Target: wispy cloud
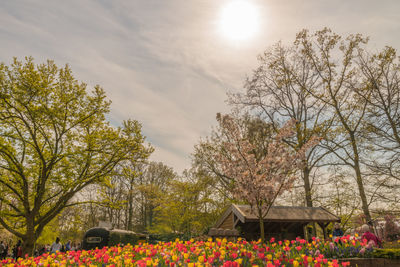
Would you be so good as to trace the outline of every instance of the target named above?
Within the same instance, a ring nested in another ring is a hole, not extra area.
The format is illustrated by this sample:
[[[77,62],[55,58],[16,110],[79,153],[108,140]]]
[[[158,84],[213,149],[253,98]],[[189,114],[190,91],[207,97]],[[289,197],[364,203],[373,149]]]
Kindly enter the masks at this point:
[[[32,55],[39,62],[52,58],[60,65],[69,63],[78,79],[86,82],[90,85],[100,84],[113,102],[109,118],[116,126],[124,119],[133,118],[142,122],[144,133],[157,150],[152,159],[162,161],[180,171],[191,166],[189,156],[200,136],[206,135],[215,121],[215,113],[229,111],[225,103],[227,90],[240,90],[245,77],[257,64],[256,55],[262,52],[266,47],[279,40],[292,41],[296,32],[303,28],[319,29],[327,25],[340,33],[360,32],[371,36],[377,48],[387,44],[400,48],[399,25],[399,16],[400,1],[308,1],[248,0],[259,6],[262,14],[261,32],[253,39],[243,43],[232,43],[222,38],[218,32],[218,18],[221,7],[231,0],[181,0],[161,1],[153,0],[139,1],[118,0],[110,1],[71,0],[67,1],[1,0],[0,5],[0,61],[9,62],[13,56],[22,57]]]

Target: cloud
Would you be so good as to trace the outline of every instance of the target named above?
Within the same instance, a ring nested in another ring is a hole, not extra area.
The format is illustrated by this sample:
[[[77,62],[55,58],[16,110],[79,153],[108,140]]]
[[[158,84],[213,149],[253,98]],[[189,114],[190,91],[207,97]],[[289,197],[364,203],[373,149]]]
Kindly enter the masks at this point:
[[[377,47],[389,44],[400,48],[399,25],[399,1],[388,1],[384,4],[374,1],[313,1],[249,0],[260,8],[262,16],[262,29],[259,35],[253,39],[240,43],[229,42],[218,33],[218,19],[220,10],[229,0],[180,0],[162,1],[154,0],[138,1],[117,0],[113,1],[75,0],[64,1],[4,0],[0,2],[0,60],[9,64],[13,56],[23,57],[29,55],[35,56],[37,63],[52,58],[60,65],[69,63],[77,78],[91,85],[100,84],[106,91],[113,103],[109,118],[114,125],[119,125],[123,119],[137,119],[142,123],[144,133],[156,149],[153,159],[174,167],[179,172],[191,166],[189,156],[200,137],[207,135],[215,121],[215,113],[228,112],[229,108],[225,103],[227,91],[241,90],[246,74],[251,75],[251,70],[257,66],[256,56],[270,45],[280,40],[290,43],[301,28],[319,29],[327,25],[340,33],[360,32],[369,35]]]

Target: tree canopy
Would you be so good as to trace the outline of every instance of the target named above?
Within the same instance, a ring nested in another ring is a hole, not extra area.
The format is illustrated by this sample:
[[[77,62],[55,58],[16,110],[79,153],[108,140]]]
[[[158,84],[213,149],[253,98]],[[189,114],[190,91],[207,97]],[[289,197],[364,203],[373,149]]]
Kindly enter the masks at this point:
[[[79,82],[74,78],[68,65],[60,69],[52,60],[37,66],[32,58],[27,58],[24,62],[14,59],[10,66],[0,64],[0,202],[0,225],[24,241],[25,252],[31,253],[33,245],[47,224],[66,207],[76,204],[79,200],[73,197],[88,185],[104,181],[118,163],[135,154],[142,154],[145,150],[144,143],[145,139],[141,132],[141,124],[135,120],[124,121],[123,127],[117,128],[110,125],[105,117],[111,107],[101,86],[96,86],[88,93],[87,85]]]

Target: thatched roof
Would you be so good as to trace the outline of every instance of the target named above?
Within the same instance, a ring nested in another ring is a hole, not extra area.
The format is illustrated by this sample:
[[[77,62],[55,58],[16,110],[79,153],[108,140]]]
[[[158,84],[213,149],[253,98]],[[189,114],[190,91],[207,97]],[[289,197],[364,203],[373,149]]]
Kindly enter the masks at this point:
[[[336,222],[340,222],[340,218],[330,212],[322,207],[304,207],[282,206],[272,206],[269,211],[264,221],[269,222],[300,222],[305,223],[312,222],[323,223]],[[258,221],[258,217],[249,205],[238,205],[232,204],[225,212],[214,226],[215,228],[219,228],[220,226],[232,212],[242,223]]]

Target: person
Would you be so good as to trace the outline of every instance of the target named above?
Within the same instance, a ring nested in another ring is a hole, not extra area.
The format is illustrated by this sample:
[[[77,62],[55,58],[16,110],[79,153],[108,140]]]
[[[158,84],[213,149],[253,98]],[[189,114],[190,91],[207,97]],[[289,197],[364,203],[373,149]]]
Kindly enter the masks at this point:
[[[3,256],[4,259],[8,257],[9,255],[9,250],[11,243],[10,239],[7,244],[6,242],[5,245],[5,250]]]
[[[71,250],[71,240],[67,240],[69,241],[65,244],[65,252],[67,252]]]
[[[341,228],[339,223],[335,223],[334,228],[332,235],[333,239],[337,239],[335,238],[340,237],[344,235],[343,230]]]
[[[3,242],[3,239],[0,243],[0,260],[4,259],[5,245]]]
[[[361,229],[362,233],[363,231],[362,240],[365,239],[369,242],[367,243],[371,243],[376,247],[381,247],[382,242],[381,241],[376,235],[370,232],[370,226],[366,224],[362,225]]]
[[[71,251],[76,251],[76,242],[75,241],[71,243]]]
[[[13,258],[16,260],[21,257],[22,257],[22,242],[23,241],[19,240],[18,241],[14,248],[13,249]]]
[[[60,242],[60,238],[58,236],[55,241],[51,246],[50,248],[50,252],[51,254],[55,254],[58,250],[60,252],[62,248],[62,246]]]
[[[46,245],[42,245],[39,250],[39,256],[44,254],[45,252],[46,254]]]

